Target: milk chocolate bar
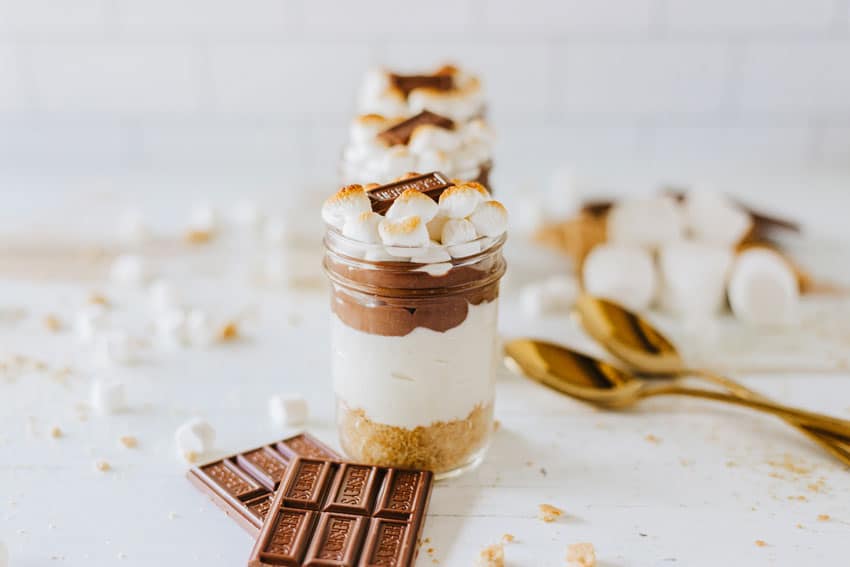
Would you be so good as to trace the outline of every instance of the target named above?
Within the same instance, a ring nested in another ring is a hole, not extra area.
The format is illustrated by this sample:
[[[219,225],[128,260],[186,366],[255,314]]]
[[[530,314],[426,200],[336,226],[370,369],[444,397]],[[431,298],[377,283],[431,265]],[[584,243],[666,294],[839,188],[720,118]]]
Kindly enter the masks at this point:
[[[401,91],[406,98],[412,90],[419,88],[426,88],[443,91],[447,91],[454,88],[454,77],[449,74],[419,75],[408,75],[390,74],[390,79],[393,86]]]
[[[424,193],[436,201],[442,192],[447,188],[454,185],[447,176],[439,172],[432,172],[427,174],[411,177],[370,189],[367,193],[372,203],[372,210],[380,214],[384,214],[396,198],[407,189],[413,189]]]
[[[454,122],[450,119],[427,110],[424,110],[418,114],[399,123],[381,132],[377,135],[377,139],[389,146],[408,144],[413,132],[418,126],[431,125],[450,130],[454,128]]]
[[[291,463],[278,490],[275,494],[248,563],[249,567],[292,566],[408,567],[413,565],[418,551],[417,543],[423,527],[433,481],[432,472],[379,467],[342,462],[333,460],[299,457]]]
[[[318,458],[339,458],[334,451],[310,435],[304,433],[270,444],[232,455],[210,463],[192,468],[187,474],[189,481],[211,498],[215,504],[253,536],[258,534],[271,504],[271,499],[291,461],[298,456]]]

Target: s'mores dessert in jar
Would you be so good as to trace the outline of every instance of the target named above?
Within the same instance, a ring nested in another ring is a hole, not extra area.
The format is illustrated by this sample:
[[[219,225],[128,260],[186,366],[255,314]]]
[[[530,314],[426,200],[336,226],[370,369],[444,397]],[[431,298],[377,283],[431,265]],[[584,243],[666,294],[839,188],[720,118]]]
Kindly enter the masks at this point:
[[[492,166],[493,133],[483,119],[478,118],[465,122],[459,122],[428,110],[424,110],[409,118],[390,118],[376,114],[358,115],[351,124],[349,142],[344,150],[341,169],[343,183],[349,184],[386,183],[410,171],[440,171],[452,178],[473,180],[489,188],[489,176]]]
[[[424,110],[429,110],[458,122],[464,122],[474,118],[482,118],[485,113],[485,103],[480,80],[475,76],[465,72],[452,65],[445,65],[430,73],[403,74],[380,68],[369,71],[366,75],[361,88],[358,103],[359,111],[364,114],[377,114],[387,116],[412,116]]]
[[[506,239],[507,211],[481,184],[451,179],[440,172],[411,174],[383,185],[348,185],[325,202],[322,212],[326,225],[324,268],[331,282],[332,369],[341,445],[350,458],[370,464],[431,470],[443,478],[476,466],[484,456],[492,429],[495,373],[500,360],[497,321],[499,285],[506,268],[501,249]]]

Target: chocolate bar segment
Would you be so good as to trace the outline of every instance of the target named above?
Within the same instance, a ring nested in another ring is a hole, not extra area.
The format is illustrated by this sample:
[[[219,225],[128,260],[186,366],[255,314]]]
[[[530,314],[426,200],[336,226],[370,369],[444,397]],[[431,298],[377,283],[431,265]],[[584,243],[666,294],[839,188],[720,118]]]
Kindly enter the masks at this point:
[[[390,79],[393,86],[401,91],[406,98],[412,90],[419,88],[426,88],[443,91],[447,91],[454,88],[454,79],[452,75],[448,74],[422,75],[408,75],[390,74]]]
[[[308,456],[320,455],[326,458],[337,458],[337,454],[309,434],[300,434],[269,445],[251,449],[207,464],[192,468],[187,475],[189,481],[211,498],[215,504],[253,536],[257,535],[271,506],[273,492],[279,485],[288,464],[299,455]]]
[[[372,203],[372,210],[383,215],[389,208],[394,200],[406,190],[411,189],[422,192],[436,200],[445,189],[454,185],[445,175],[439,172],[432,172],[427,174],[410,177],[370,189],[367,193]]]
[[[396,469],[355,464],[326,459],[296,458],[289,466],[272,502],[248,563],[249,567],[263,567],[275,565],[361,567],[365,566],[410,567],[416,558],[418,539],[422,531],[433,481],[432,472]]]
[[[388,146],[401,145],[407,145],[415,129],[421,126],[430,125],[449,130],[454,129],[454,122],[450,119],[432,112],[425,110],[418,114],[399,123],[379,133],[376,138]]]

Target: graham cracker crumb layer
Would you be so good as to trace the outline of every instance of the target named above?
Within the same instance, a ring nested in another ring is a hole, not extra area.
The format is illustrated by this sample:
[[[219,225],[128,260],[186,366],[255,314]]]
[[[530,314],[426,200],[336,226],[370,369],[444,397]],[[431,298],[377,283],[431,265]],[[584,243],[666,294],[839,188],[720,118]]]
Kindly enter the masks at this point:
[[[474,455],[486,446],[492,427],[492,404],[476,406],[466,418],[445,422],[435,422],[428,426],[421,426],[411,429],[378,423],[370,420],[362,409],[350,409],[341,401],[338,410],[340,442],[347,455],[357,461],[373,465],[423,469],[439,473],[449,471],[467,464]]]

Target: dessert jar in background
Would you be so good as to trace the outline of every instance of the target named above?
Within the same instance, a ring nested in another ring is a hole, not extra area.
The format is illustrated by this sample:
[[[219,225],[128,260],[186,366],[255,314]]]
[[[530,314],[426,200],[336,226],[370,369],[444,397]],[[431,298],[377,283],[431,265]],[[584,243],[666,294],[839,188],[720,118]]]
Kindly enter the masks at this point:
[[[425,234],[425,247],[404,245],[397,242],[366,242],[343,235],[352,231],[327,226],[324,266],[331,282],[332,371],[340,442],[347,455],[354,460],[376,465],[429,469],[442,479],[472,468],[483,459],[492,433],[495,375],[501,359],[497,325],[499,285],[506,268],[501,249],[506,238],[502,224],[501,233],[469,234],[470,241],[445,247]],[[391,206],[386,218],[370,210],[360,215],[394,226],[416,225],[421,219],[417,214],[396,218]],[[402,192],[398,200],[402,206],[412,190]],[[416,201],[432,198],[420,192]],[[487,204],[501,208],[494,200]]]

